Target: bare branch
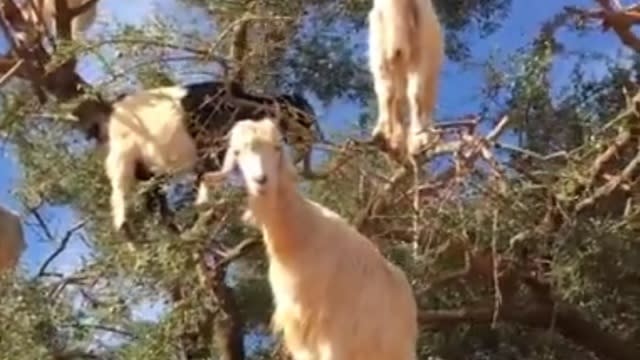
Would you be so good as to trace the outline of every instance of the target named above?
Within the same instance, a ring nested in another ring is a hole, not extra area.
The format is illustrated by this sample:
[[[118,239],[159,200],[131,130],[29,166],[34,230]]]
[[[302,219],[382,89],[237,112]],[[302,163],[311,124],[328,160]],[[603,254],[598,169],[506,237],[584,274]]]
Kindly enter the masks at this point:
[[[24,61],[23,59],[18,59],[12,66],[12,67],[5,71],[2,71],[2,65],[0,65],[0,72],[3,72],[3,74],[0,78],[0,87],[4,85],[7,81],[11,79],[13,75],[14,75],[19,71],[21,66],[23,65]]]
[[[261,240],[258,238],[250,238],[243,241],[233,248],[233,249],[223,252],[219,255],[223,256],[223,258],[217,261],[213,270],[215,270],[221,267],[225,266],[234,261],[244,256],[251,251],[261,245]]]
[[[56,249],[44,262],[40,268],[38,272],[38,276],[42,276],[43,274],[47,273],[47,268],[66,248],[68,244],[75,232],[79,231],[81,229],[86,225],[87,221],[83,220],[71,227],[66,233],[61,240],[60,244]]]

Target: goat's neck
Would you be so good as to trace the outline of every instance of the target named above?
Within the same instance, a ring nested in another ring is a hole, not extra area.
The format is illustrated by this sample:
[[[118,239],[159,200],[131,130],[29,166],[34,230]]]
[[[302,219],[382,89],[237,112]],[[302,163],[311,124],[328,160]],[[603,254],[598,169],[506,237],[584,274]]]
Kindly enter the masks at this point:
[[[308,204],[293,184],[286,183],[279,186],[277,193],[264,198],[249,198],[249,207],[258,225],[262,231],[267,249],[270,256],[279,258],[283,260],[294,253],[299,250],[302,243],[304,234],[309,232],[308,215],[307,217]]]

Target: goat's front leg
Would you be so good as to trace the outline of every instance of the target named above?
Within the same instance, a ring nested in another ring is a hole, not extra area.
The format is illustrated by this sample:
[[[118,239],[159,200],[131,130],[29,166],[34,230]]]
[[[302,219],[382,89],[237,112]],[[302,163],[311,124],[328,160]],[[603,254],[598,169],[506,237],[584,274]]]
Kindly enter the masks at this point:
[[[174,214],[169,205],[166,191],[163,190],[161,184],[155,182],[144,194],[145,202],[147,210],[151,213],[153,213],[157,210],[160,216],[162,223],[170,230],[175,233],[180,231],[174,221]]]
[[[404,152],[406,141],[406,132],[400,105],[402,98],[398,89],[404,89],[404,82],[402,76],[394,76],[391,72],[381,68],[374,72],[374,88],[376,93],[378,105],[378,118],[372,134],[373,141],[383,144],[385,151],[391,151],[400,155]]]
[[[126,198],[129,193],[134,182],[133,178],[134,174],[134,165],[130,155],[112,148],[105,161],[105,166],[107,175],[111,183],[111,195],[110,200],[112,211],[112,217],[114,229],[120,231],[125,224],[126,220]]]
[[[431,71],[424,72],[416,71],[408,74],[407,85],[407,95],[409,107],[409,115],[410,121],[408,139],[408,153],[415,156],[430,145],[434,140],[432,116],[435,108],[435,104],[437,95],[438,79],[437,69],[431,69]]]
[[[214,171],[220,168],[221,165],[216,163],[210,156],[217,156],[218,158],[221,156],[205,154],[200,156],[194,167],[194,172],[196,175],[195,185],[197,189],[197,193],[194,206],[199,209],[204,209],[209,205],[210,199],[210,191],[208,186],[203,180],[203,175],[208,172]]]

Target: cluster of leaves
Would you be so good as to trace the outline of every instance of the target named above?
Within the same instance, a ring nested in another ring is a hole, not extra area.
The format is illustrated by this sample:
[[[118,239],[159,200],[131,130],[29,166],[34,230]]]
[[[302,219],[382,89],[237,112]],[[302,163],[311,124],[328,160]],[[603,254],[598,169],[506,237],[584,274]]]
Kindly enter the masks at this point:
[[[445,160],[454,161],[455,176],[439,181],[439,176],[447,173],[447,161],[435,161],[417,210],[410,199],[416,184],[408,178],[394,179],[395,170],[378,150],[331,151],[317,171],[329,168],[347,154],[350,158],[327,179],[304,182],[304,193],[348,218],[410,276],[423,314],[419,358],[470,359],[586,359],[597,353],[583,338],[565,332],[559,319],[557,337],[550,316],[546,327],[508,312],[515,307],[526,313],[530,304],[572,307],[594,326],[637,344],[640,340],[640,244],[637,240],[638,200],[623,193],[588,215],[572,213],[575,203],[596,191],[581,192],[599,155],[613,142],[618,125],[600,134],[599,129],[633,104],[620,89],[635,94],[640,60],[635,58],[631,66],[612,66],[604,78],[590,79],[579,65],[574,69],[570,88],[560,95],[551,92],[550,70],[560,51],[549,38],[540,37],[500,64],[490,64],[484,106],[486,116],[508,110],[517,144],[496,146],[503,174],[495,176],[484,166],[469,166],[457,153]],[[268,329],[272,298],[265,278],[266,260],[261,251],[245,251],[225,264],[223,259],[259,235],[238,221],[244,200],[240,191],[224,189],[214,196],[225,201],[200,215],[191,205],[194,193],[189,179],[181,179],[169,189],[177,234],[155,215],[144,211],[142,197],[135,196],[130,213],[135,229],[136,249],[129,249],[121,235],[112,231],[108,200],[109,186],[102,168],[100,154],[76,137],[66,124],[37,116],[46,111],[57,112],[55,101],[41,106],[24,81],[17,81],[3,89],[1,129],[9,134],[24,175],[17,195],[35,211],[42,205],[66,205],[85,221],[84,234],[71,237],[74,242],[86,235],[93,257],[73,274],[41,274],[33,279],[3,279],[0,288],[0,322],[13,325],[0,330],[0,359],[55,359],[82,350],[83,356],[110,359],[157,359],[216,358],[238,360],[228,345],[234,325],[240,325],[248,359],[274,359],[277,346]],[[354,131],[329,138],[333,144],[366,129],[373,97],[364,61],[363,32],[370,1],[261,1],[190,0],[184,2],[207,15],[221,37],[212,40],[209,30],[183,28],[168,21],[145,25],[145,31],[127,27],[104,33],[88,43],[73,46],[78,55],[95,57],[109,79],[95,88],[114,96],[126,89],[174,83],[185,71],[207,73],[215,67],[212,56],[236,60],[232,65],[243,70],[245,86],[263,90],[291,88],[308,92],[326,104],[347,97],[361,105],[364,121],[353,120]],[[510,8],[511,0],[479,0],[475,1],[434,1],[447,29],[448,56],[455,61],[469,57],[464,32],[475,27],[490,35]],[[469,308],[487,305],[496,312],[505,307],[504,323],[480,320],[467,314],[439,323],[429,310]],[[538,293],[521,279],[530,272],[552,288],[553,297],[537,303]],[[151,322],[134,314],[154,302],[163,304],[166,310]],[[613,175],[633,158],[633,150],[609,164]],[[633,127],[638,115],[625,116],[626,127]],[[551,152],[566,150],[563,157],[542,158]],[[554,218],[552,231],[543,229],[547,218]],[[250,26],[242,36],[241,18]],[[506,264],[504,269],[494,273],[495,264]],[[213,277],[225,286],[208,282]]]

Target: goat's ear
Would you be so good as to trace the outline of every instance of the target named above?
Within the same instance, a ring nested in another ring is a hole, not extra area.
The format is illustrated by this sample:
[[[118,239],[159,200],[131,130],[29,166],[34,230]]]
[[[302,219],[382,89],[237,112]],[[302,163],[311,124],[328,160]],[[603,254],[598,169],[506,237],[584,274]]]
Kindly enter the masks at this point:
[[[236,158],[234,150],[231,149],[227,149],[223,163],[222,168],[215,172],[208,172],[202,175],[202,180],[208,185],[214,185],[220,182],[225,179],[228,175],[234,168],[236,164]]]

